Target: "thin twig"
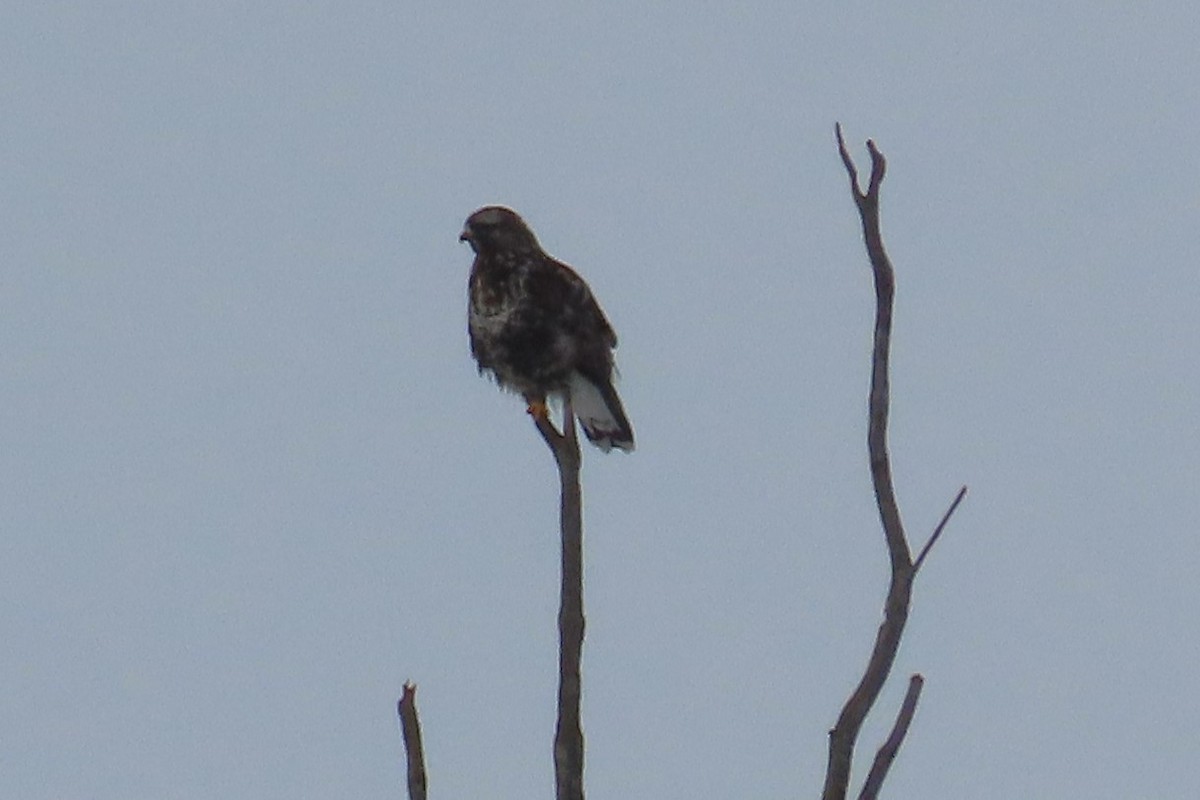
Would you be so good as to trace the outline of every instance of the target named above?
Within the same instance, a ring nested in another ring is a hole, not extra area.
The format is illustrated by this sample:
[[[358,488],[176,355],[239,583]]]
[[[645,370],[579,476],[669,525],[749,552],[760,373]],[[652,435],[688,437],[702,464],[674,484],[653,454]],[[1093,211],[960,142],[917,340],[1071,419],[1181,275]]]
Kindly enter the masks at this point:
[[[407,787],[410,800],[426,800],[426,775],[420,727],[415,701],[416,686],[410,682],[405,682],[403,692],[397,708],[402,730],[407,762]]]
[[[919,673],[911,676],[909,686],[895,722],[889,736],[877,752],[870,771],[859,796],[859,800],[876,800],[885,778],[903,742],[914,715],[923,683],[923,678]]]
[[[951,517],[967,493],[967,486],[963,485],[960,489],[955,498],[943,516],[930,538],[921,550],[914,564],[913,571],[918,572],[928,554],[942,533]]]

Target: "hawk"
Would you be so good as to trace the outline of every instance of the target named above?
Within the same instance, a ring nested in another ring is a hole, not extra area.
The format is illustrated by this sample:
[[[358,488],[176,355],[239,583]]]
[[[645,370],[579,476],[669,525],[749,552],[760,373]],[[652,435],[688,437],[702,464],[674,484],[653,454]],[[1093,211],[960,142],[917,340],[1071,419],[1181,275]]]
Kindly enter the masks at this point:
[[[613,383],[615,333],[586,283],[573,269],[546,254],[523,219],[508,207],[486,206],[469,215],[460,238],[476,253],[469,280],[469,307],[468,328],[471,351],[481,374],[489,371],[501,387],[524,395],[531,414],[545,416],[547,395],[563,396],[580,422],[587,439],[607,453],[614,447],[630,453],[634,450],[633,432]]]

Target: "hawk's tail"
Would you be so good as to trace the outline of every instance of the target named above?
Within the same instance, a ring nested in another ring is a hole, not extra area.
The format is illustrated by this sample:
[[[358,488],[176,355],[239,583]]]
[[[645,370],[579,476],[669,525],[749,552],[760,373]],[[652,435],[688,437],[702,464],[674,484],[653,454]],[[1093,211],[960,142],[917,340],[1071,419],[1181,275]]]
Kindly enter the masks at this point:
[[[576,371],[571,374],[569,382],[569,394],[574,414],[578,418],[587,438],[603,451],[608,452],[614,447],[626,452],[633,452],[635,448],[632,428],[626,416],[620,399],[610,380],[597,382]]]

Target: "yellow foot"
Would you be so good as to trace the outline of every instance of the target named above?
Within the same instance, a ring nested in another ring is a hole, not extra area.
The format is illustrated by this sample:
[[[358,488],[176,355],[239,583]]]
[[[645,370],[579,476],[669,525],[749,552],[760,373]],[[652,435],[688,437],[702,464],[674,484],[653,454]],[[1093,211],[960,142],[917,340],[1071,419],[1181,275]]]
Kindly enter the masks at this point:
[[[533,400],[528,402],[527,413],[536,418],[545,419],[549,419],[549,412],[545,400]]]

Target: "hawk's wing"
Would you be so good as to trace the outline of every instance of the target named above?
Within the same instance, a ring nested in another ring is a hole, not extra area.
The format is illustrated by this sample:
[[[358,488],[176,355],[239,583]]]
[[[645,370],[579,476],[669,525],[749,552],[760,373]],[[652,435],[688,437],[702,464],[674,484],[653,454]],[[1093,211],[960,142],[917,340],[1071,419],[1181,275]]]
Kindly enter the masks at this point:
[[[608,349],[616,348],[617,344],[616,334],[585,281],[569,266],[546,255],[538,264],[539,269],[531,277],[527,288],[533,302],[540,308],[553,315],[566,332]]]
[[[616,448],[630,452],[634,449],[633,432],[612,381],[613,367],[612,349],[617,346],[616,334],[585,281],[571,267],[547,257],[543,263],[546,273],[530,290],[541,308],[556,309],[561,332],[573,338],[576,349],[576,360],[569,378],[568,390],[573,409],[588,439],[605,451]]]

